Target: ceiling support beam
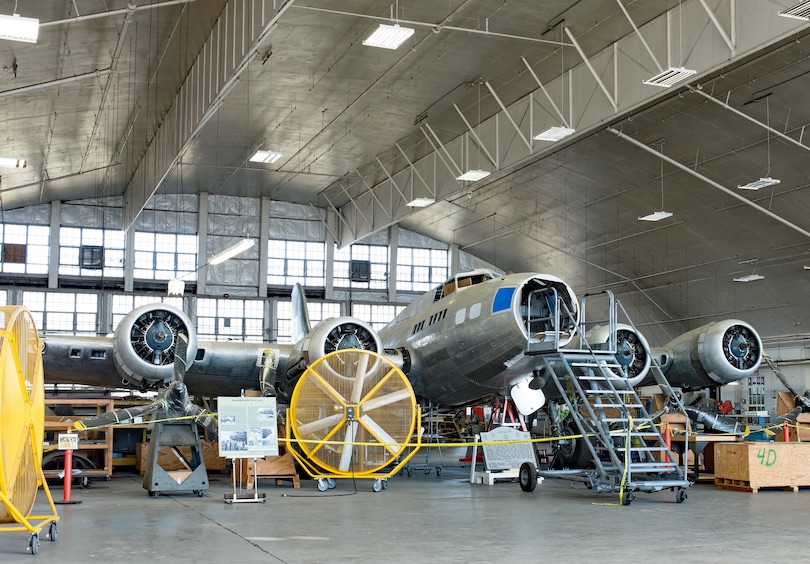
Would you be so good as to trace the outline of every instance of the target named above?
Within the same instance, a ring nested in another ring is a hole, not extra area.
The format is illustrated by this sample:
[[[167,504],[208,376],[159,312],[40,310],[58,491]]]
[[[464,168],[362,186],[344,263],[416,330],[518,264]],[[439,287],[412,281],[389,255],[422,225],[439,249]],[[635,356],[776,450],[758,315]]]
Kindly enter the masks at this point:
[[[557,106],[544,86],[528,62],[523,56],[521,59],[540,88],[559,117],[563,125],[570,128],[571,126],[568,120],[566,120],[562,112]]]
[[[412,172],[418,177],[427,190],[429,195],[435,199],[436,195],[436,190],[435,186],[431,187],[424,179],[407,155],[398,143],[395,144],[399,150],[402,155],[408,163]]]
[[[357,234],[347,220],[334,205],[327,195],[323,195],[326,200],[328,204],[336,214],[337,216],[350,232],[353,239],[356,239]],[[336,241],[340,242],[340,239],[336,237]]]
[[[108,95],[113,83],[113,79],[115,75],[120,57],[123,49],[131,21],[136,8],[136,4],[129,2],[127,6],[123,24],[115,47],[112,56],[110,67],[110,73],[107,74],[107,79],[102,89],[102,94],[98,109],[95,113],[95,119],[92,131],[87,143],[87,147],[82,159],[79,172],[83,172],[101,121],[105,108]]]
[[[530,154],[533,149],[532,145],[524,136],[519,127],[515,122],[508,110],[504,105],[488,81],[484,81],[486,86],[498,104],[502,111],[514,128],[517,135],[524,143],[527,147]]]
[[[655,64],[660,74],[664,70],[656,57],[633,20],[627,11],[621,0],[616,0],[621,10],[632,27],[637,36]]]
[[[789,136],[757,120],[734,108],[728,104],[719,100],[697,88],[690,88],[690,92],[698,94],[733,113],[763,128],[781,139],[791,143],[806,150],[810,150],[810,146],[805,145],[800,141],[796,140]]]
[[[467,126],[469,132],[472,136],[478,148],[483,152],[494,167],[498,169],[498,164],[497,159],[493,158],[482,142],[478,135],[475,131],[473,127],[466,118],[458,106],[454,102],[453,107],[455,108],[459,115]]]
[[[612,96],[594,68],[591,62],[577,42],[575,38],[568,27],[565,27],[564,30],[571,40],[576,49],[586,66],[597,83],[614,109],[615,112],[619,109],[615,98]]]
[[[407,201],[407,198],[394,179],[383,164],[378,157],[374,156],[381,169],[385,173],[389,180],[391,184],[396,190],[402,199],[403,202]]]
[[[387,214],[389,220],[393,218],[393,211],[385,208],[386,207],[375,193],[372,186],[370,186],[360,172],[356,169],[355,171],[363,184],[365,185],[368,191],[379,206],[383,213]]]
[[[324,226],[325,230],[330,234],[334,241],[338,241],[339,239],[335,234],[326,218],[326,211],[322,208],[314,206],[310,201],[309,205],[316,214],[319,220]],[[324,217],[320,217],[323,213]]]
[[[43,89],[55,87],[81,80],[95,78],[99,78],[110,74],[112,70],[108,68],[107,69],[97,70],[59,79],[8,90],[0,91],[0,98],[18,95],[27,93]]]
[[[687,166],[659,152],[615,129],[611,127],[606,130],[622,139],[657,157],[717,189],[751,207],[810,239],[810,232],[802,228],[761,206],[699,173]]]
[[[193,64],[171,107],[163,118],[141,160],[137,163],[126,187],[123,226],[125,230],[131,227],[150,198],[174,171],[185,153],[210,119],[214,116],[230,91],[239,83],[241,74],[247,70],[263,44],[269,37],[283,14],[288,10],[294,0],[229,0]]]
[[[449,153],[445,145],[441,142],[436,134],[429,124],[430,123],[425,122],[425,128],[430,132],[430,136],[426,134],[424,129],[420,128],[436,152],[441,158],[447,168],[451,169],[446,160],[445,157],[452,163],[453,169],[450,173],[454,173],[456,177],[462,175],[464,171],[461,170],[461,169]],[[436,143],[441,150],[440,153],[436,145]]]
[[[539,161],[580,138],[605,129],[620,116],[626,116],[675,94],[677,89],[667,89],[641,84],[652,65],[637,62],[647,56],[638,34],[631,30],[628,34],[566,70],[564,74],[541,83],[531,68],[531,56],[523,61],[538,86],[488,118],[472,125],[456,108],[467,130],[451,137],[424,124],[433,151],[416,159],[412,150],[410,165],[398,164],[398,170],[392,170],[394,160],[387,161],[386,177],[397,181],[398,185],[383,180],[373,188],[382,201],[387,201],[386,192],[395,203],[392,207],[393,223],[404,220],[421,211],[395,202],[399,199],[410,201],[394,190],[407,184],[412,167],[417,167],[434,185],[437,201],[447,200],[469,190],[469,183],[457,181],[469,150],[477,143],[481,162],[487,160],[484,147],[490,148],[489,161],[497,165],[493,175],[476,183],[476,188],[483,188],[498,181],[504,174]],[[707,5],[718,6],[714,13],[719,22],[728,32],[736,51],[727,50],[728,44],[720,40],[716,27],[698,0],[684,0],[682,4],[637,28],[646,38],[659,37],[659,45],[650,41],[649,46],[663,66],[679,48],[686,58],[680,62],[697,71],[692,83],[710,74],[732,66],[758,51],[792,38],[806,26],[805,22],[775,16],[772,2],[746,3],[746,10],[735,10],[736,0],[707,0]],[[534,135],[562,122],[577,132],[560,142],[536,141]],[[358,181],[347,188],[357,203],[367,209],[376,205],[365,187]],[[355,240],[388,227],[392,222],[380,219],[376,225],[360,227]],[[346,204],[342,189],[334,185],[325,190],[335,203]],[[527,156],[523,143],[517,141],[515,125],[528,136],[533,148]],[[354,205],[345,205],[339,210],[354,223]],[[439,166],[434,179],[424,172],[440,160],[448,170]],[[671,31],[679,22],[689,33],[680,38]],[[638,84],[623,83],[618,77],[638,77]],[[353,243],[344,229],[340,246]],[[550,92],[562,92],[559,105],[551,98]],[[749,29],[759,29],[757,34],[741,33]],[[611,91],[609,96],[598,94],[599,89]],[[393,153],[399,154],[397,148],[391,147]],[[614,83],[606,84],[611,75]]]
[[[123,9],[109,10],[107,11],[82,15],[78,15],[74,17],[39,23],[40,28],[80,22],[88,20],[114,16],[125,14],[128,10],[128,8]],[[168,0],[161,2],[154,2],[150,4],[136,7],[134,11],[148,10],[158,8],[164,8],[172,5],[192,3],[196,0]]]
[[[706,3],[706,0],[699,0],[709,18],[726,44],[733,57],[736,53],[736,48],[734,42],[728,35],[715,14]],[[733,33],[735,33],[735,26],[734,26],[736,11],[736,0],[730,0],[731,20],[732,24],[731,28]]]

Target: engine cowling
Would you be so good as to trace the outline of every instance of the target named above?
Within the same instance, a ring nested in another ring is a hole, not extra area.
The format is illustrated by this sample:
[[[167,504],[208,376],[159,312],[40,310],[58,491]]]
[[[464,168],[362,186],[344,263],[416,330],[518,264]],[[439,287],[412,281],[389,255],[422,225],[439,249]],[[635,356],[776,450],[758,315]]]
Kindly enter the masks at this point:
[[[277,392],[282,401],[288,401],[298,379],[304,372],[309,365],[325,355],[336,350],[353,349],[368,350],[379,353],[383,353],[383,347],[377,333],[370,324],[353,317],[340,317],[323,320],[319,323],[302,339],[297,343],[287,359],[286,368],[277,382]]]
[[[651,362],[650,348],[645,337],[630,326],[625,324],[617,324],[616,329],[615,357],[618,364],[624,368],[626,378],[622,377],[630,387],[634,387],[640,384],[648,374]],[[604,348],[609,346],[610,328],[606,325],[598,325],[589,330],[586,334],[586,341],[593,349]]]
[[[654,355],[671,385],[691,389],[696,389],[727,384],[738,381],[751,375],[756,371],[762,359],[762,345],[759,335],[750,325],[740,320],[732,319],[710,323],[688,332],[674,339],[663,348],[653,350]]]
[[[125,383],[146,388],[155,387],[172,380],[178,333],[184,333],[188,338],[186,362],[189,367],[196,356],[198,346],[196,332],[188,316],[182,311],[170,305],[157,303],[141,306],[127,314],[116,329],[113,341],[113,358],[115,366]]]

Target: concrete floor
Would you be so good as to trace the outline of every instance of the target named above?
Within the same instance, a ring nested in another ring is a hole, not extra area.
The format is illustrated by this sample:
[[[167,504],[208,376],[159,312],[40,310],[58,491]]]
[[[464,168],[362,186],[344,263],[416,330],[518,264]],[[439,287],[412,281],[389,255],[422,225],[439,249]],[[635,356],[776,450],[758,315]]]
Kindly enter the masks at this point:
[[[806,537],[810,491],[762,491],[756,494],[720,490],[707,483],[693,486],[685,503],[676,505],[671,491],[637,495],[637,500],[627,507],[604,505],[618,501],[617,495],[593,495],[581,485],[547,479],[532,493],[523,493],[517,483],[499,482],[493,486],[469,484],[469,469],[445,466],[440,476],[418,469],[389,479],[389,489],[373,494],[370,480],[339,480],[336,489],[321,493],[313,480],[303,480],[300,490],[260,481],[260,491],[268,495],[265,504],[224,504],[223,497],[232,491],[227,474],[209,474],[210,487],[203,497],[182,494],[151,498],[142,487],[141,475],[117,471],[111,481],[94,481],[89,489],[74,489],[73,500],[82,500],[81,505],[59,506],[59,539],[51,544],[43,530],[38,556],[27,553],[28,533],[0,533],[0,561],[4,564],[39,561],[64,563],[111,562],[118,564],[198,562],[273,563],[466,562],[524,559],[528,561],[624,563],[636,561],[737,562],[800,562]],[[53,486],[54,499],[62,499],[62,487]],[[39,494],[37,510],[45,496]]]

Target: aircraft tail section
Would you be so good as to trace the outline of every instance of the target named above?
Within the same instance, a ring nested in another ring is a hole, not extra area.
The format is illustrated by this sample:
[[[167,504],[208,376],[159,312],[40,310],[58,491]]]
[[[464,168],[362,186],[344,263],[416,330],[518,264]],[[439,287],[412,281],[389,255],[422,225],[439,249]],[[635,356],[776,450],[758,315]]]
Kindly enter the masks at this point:
[[[305,294],[303,289],[300,283],[296,283],[292,289],[291,298],[291,310],[292,318],[291,322],[292,330],[292,338],[293,342],[298,342],[304,338],[311,330],[310,325]]]

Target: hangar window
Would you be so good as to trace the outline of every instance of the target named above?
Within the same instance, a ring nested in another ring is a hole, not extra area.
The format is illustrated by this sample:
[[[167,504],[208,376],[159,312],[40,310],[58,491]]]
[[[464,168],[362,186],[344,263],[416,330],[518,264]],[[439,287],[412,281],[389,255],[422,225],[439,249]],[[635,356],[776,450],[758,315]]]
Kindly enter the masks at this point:
[[[426,292],[444,281],[447,276],[448,264],[448,254],[446,249],[430,249],[406,247],[400,247],[397,252],[397,290],[404,291]]]
[[[270,239],[268,243],[268,271],[267,284],[275,286],[291,286],[296,283],[309,287],[323,287],[325,283],[325,250],[323,242],[309,242],[278,240]]]
[[[112,294],[112,330],[115,330],[123,318],[134,309],[143,305],[155,303],[159,302],[171,305],[183,311],[183,301],[182,297],[162,297],[151,295],[142,295]]]
[[[67,333],[83,335],[98,335],[97,318],[99,296],[94,293],[48,292],[24,291],[23,296],[23,303],[30,311],[38,330],[42,332],[50,332]]]
[[[40,274],[47,274],[48,270],[50,235],[49,227],[45,226],[6,224],[0,224],[0,243],[2,243],[2,254],[0,262],[0,269],[3,273]]]
[[[204,340],[225,341],[229,340],[259,342],[264,341],[264,300],[245,300],[232,298],[220,299],[197,298],[197,324],[198,338]]]
[[[268,340],[276,340],[280,343],[292,343],[292,310],[291,301],[277,301],[276,329],[276,336],[272,335],[268,336]],[[324,319],[341,316],[341,310],[340,303],[332,302],[317,302],[307,301],[307,309],[311,326],[315,326],[316,324]]]
[[[59,274],[64,275],[123,278],[124,264],[125,232],[118,230],[111,230],[88,228],[61,227],[60,235]]]
[[[352,304],[352,316],[356,317],[371,324],[374,329],[379,330],[391,321],[399,312],[403,310],[405,306],[374,304]]]
[[[339,288],[376,289],[386,289],[387,285],[388,261],[388,247],[384,245],[371,245],[355,244],[344,248],[335,250],[334,261],[334,287]],[[367,272],[365,266],[361,267],[357,266],[362,262],[368,263]],[[353,271],[352,264],[356,265]]]
[[[138,279],[161,280],[169,280],[182,276],[184,281],[195,281],[197,265],[198,243],[196,235],[187,235],[166,233],[136,232],[134,239],[134,277]]]

